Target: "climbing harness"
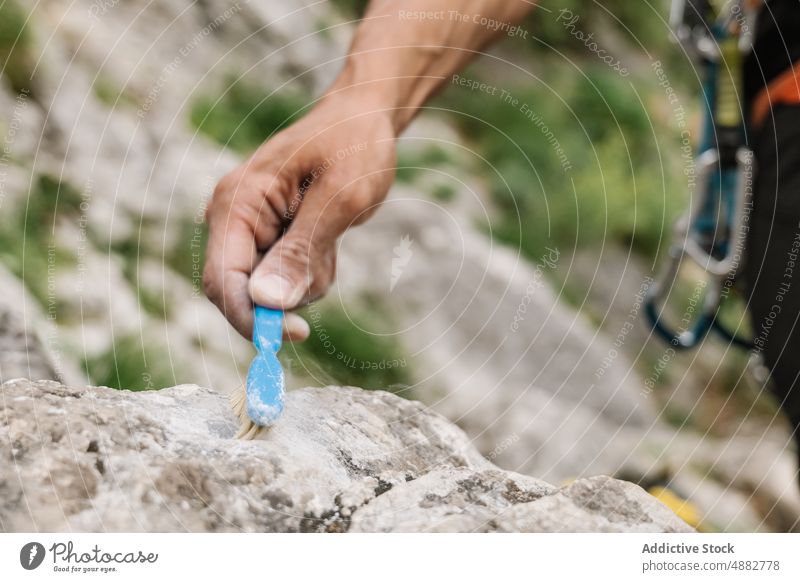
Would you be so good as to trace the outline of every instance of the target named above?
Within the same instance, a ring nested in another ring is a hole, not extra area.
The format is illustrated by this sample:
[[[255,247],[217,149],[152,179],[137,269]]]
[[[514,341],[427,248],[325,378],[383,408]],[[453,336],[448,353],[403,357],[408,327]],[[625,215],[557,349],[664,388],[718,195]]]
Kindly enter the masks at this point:
[[[696,187],[689,210],[676,221],[669,253],[670,260],[663,273],[648,289],[644,310],[655,332],[676,349],[689,349],[697,346],[712,329],[730,343],[749,350],[753,344],[721,322],[721,306],[736,292],[735,283],[741,268],[749,187],[752,182],[753,156],[747,145],[740,93],[743,57],[751,49],[754,12],[753,3],[742,0],[673,0],[671,21],[676,37],[685,49],[702,63],[704,72],[701,101],[704,114],[704,123],[693,174]],[[695,289],[680,325],[670,326],[666,321],[664,310],[670,294],[674,292],[680,269],[688,265],[704,278],[695,282]]]

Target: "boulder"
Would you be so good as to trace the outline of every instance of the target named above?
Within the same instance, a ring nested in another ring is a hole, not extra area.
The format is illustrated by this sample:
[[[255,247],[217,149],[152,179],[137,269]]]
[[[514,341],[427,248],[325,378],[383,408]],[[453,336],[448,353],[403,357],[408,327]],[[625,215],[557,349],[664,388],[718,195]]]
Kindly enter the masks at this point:
[[[568,531],[686,532],[692,529],[637,485],[605,477],[584,478],[560,488],[537,479],[500,469],[481,456],[461,429],[417,403],[383,392],[337,387],[299,389],[288,393],[286,414],[279,424],[251,441],[234,440],[238,425],[225,396],[191,384],[141,393],[93,387],[70,387],[51,381],[13,380],[2,385],[0,404],[0,531],[194,531],[300,532],[495,531],[557,532]]]

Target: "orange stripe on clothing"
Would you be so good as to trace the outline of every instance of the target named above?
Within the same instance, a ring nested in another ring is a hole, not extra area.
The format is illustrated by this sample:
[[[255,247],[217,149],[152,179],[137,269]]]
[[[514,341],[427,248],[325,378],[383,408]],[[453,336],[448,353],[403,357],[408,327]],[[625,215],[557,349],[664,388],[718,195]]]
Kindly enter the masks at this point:
[[[751,111],[751,119],[755,127],[760,127],[771,108],[783,103],[800,103],[800,61],[798,61],[763,88],[755,98]]]

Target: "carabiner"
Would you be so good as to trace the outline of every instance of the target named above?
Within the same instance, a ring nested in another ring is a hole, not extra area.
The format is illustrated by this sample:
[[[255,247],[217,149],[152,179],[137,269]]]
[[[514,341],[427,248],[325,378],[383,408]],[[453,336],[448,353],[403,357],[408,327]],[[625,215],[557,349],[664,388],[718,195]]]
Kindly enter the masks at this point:
[[[696,197],[689,211],[676,222],[674,235],[677,240],[670,249],[670,261],[664,274],[651,285],[645,300],[644,310],[655,332],[678,349],[690,349],[699,344],[710,329],[714,329],[724,338],[738,346],[749,347],[748,341],[733,334],[719,321],[717,317],[722,298],[721,291],[726,278],[736,278],[741,266],[739,259],[743,250],[744,237],[743,220],[747,190],[746,177],[752,161],[752,154],[745,148],[740,148],[736,153],[737,166],[732,170],[719,168],[719,155],[715,149],[706,150],[698,159],[698,182],[704,186],[702,193]],[[700,316],[689,329],[670,329],[663,321],[656,304],[668,295],[662,281],[675,281],[682,262],[688,259],[710,275]],[[726,217],[724,233],[718,232],[718,215],[722,211]],[[715,198],[711,187],[712,179],[719,188],[719,196]],[[736,181],[732,188],[726,186],[726,181]],[[711,243],[702,238],[711,233]],[[722,255],[714,254],[720,248]]]

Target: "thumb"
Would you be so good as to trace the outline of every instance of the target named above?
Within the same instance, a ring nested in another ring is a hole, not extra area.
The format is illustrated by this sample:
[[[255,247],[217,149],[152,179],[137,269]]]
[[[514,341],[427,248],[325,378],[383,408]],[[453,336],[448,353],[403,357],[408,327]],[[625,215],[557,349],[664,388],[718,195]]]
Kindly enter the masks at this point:
[[[357,223],[375,208],[370,183],[362,180],[349,181],[339,173],[326,173],[318,182],[311,185],[300,204],[297,214],[286,232],[269,250],[250,278],[250,294],[255,303],[269,307],[288,310],[323,296],[335,277],[336,256],[335,247],[339,236],[350,226]]]
[[[315,260],[312,256],[312,241],[301,232],[294,232],[291,227],[267,253],[254,271],[250,280],[250,295],[255,303],[263,306],[286,310],[297,307],[309,294],[314,278],[312,270]]]
[[[269,250],[254,271],[250,280],[250,295],[256,304],[279,309],[289,310],[322,296],[333,281],[335,270],[335,246],[337,238],[348,225],[334,209],[340,205],[334,203],[338,196],[319,196],[319,190],[304,199],[294,220],[286,232]],[[340,191],[329,188],[335,193]]]

